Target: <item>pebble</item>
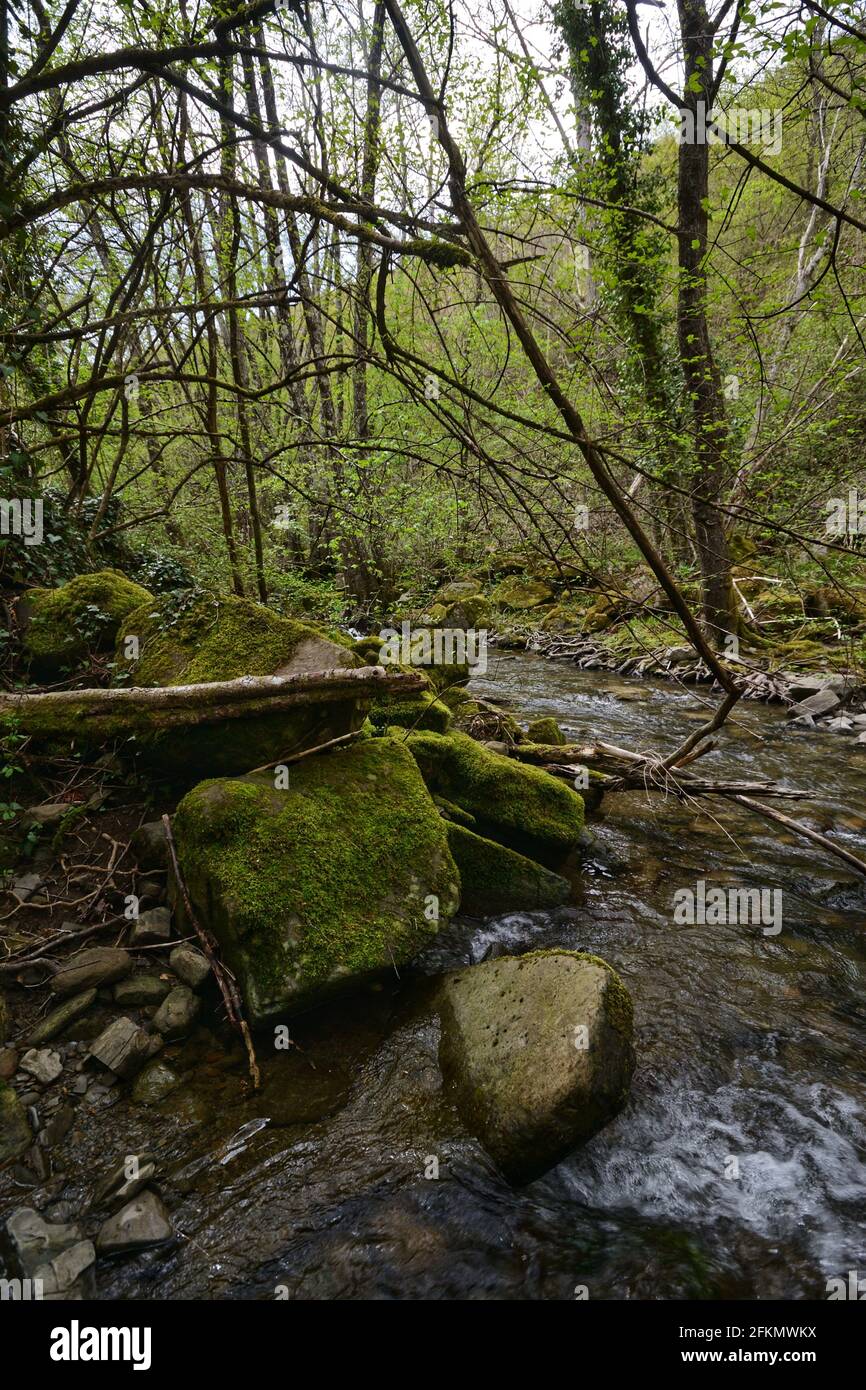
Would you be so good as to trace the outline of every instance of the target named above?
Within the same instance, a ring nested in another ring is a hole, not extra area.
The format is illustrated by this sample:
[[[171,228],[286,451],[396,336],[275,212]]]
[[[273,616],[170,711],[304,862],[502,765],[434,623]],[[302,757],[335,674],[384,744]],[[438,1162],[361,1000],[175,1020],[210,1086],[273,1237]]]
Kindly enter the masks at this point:
[[[153,1026],[166,1040],[173,1040],[186,1036],[194,1025],[200,1011],[201,1003],[197,996],[185,985],[180,985],[171,990],[153,1018]]]
[[[172,934],[170,910],[163,905],[148,910],[140,914],[133,924],[130,936],[130,945],[134,947],[151,944],[164,944],[170,941]]]
[[[195,990],[201,987],[207,979],[210,973],[210,965],[204,953],[186,942],[175,947],[171,953],[169,959],[170,966],[175,973],[186,985]]]
[[[32,1076],[43,1085],[48,1085],[59,1077],[64,1069],[60,1055],[56,1051],[31,1049],[22,1056],[20,1063],[20,1069]]]

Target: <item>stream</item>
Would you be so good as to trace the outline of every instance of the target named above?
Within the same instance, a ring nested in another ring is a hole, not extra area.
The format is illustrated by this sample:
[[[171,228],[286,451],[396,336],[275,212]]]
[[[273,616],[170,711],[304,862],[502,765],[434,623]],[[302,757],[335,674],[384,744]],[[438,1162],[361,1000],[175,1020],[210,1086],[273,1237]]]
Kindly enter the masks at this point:
[[[864,1128],[863,975],[866,892],[855,874],[810,845],[717,799],[698,810],[652,793],[611,796],[593,821],[579,902],[562,909],[453,922],[408,978],[297,1021],[290,1050],[262,1057],[263,1091],[245,1090],[243,1052],[207,1035],[166,1053],[183,1084],[151,1108],[112,1103],[82,1131],[68,1173],[100,1171],[119,1154],[150,1148],[161,1157],[164,1189],[180,1239],[172,1246],[99,1266],[101,1298],[633,1299],[826,1297],[826,1279],[866,1267],[866,1132]],[[637,1065],[630,1099],[622,1113],[584,1148],[526,1189],[510,1189],[460,1122],[441,1087],[437,1064],[438,1026],[428,1004],[436,973],[480,959],[495,942],[515,951],[556,945],[599,953],[619,971],[635,999]],[[569,738],[597,737],[633,749],[673,750],[695,727],[710,699],[705,689],[631,682],[641,698],[627,701],[603,693],[629,682],[536,657],[496,652],[472,691],[504,701],[521,720],[554,714]],[[743,704],[702,769],[772,778],[810,790],[809,802],[780,804],[860,855],[866,853],[866,749],[839,735],[789,729],[779,708]],[[768,936],[756,925],[676,925],[672,895],[701,879],[708,884],[782,890],[783,930]]]

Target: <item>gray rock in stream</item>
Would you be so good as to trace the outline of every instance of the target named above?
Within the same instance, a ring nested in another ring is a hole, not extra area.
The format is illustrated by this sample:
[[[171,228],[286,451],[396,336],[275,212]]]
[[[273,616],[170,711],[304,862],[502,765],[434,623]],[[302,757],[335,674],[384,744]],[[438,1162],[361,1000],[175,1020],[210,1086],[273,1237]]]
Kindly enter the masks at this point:
[[[827,690],[839,696],[839,703],[854,687],[855,683],[852,678],[843,674],[823,673],[804,675],[788,672],[781,675],[787,684],[789,697],[794,700],[803,701],[815,694]]]
[[[156,1193],[148,1189],[143,1191],[101,1226],[96,1239],[96,1249],[101,1254],[115,1254],[143,1249],[164,1243],[172,1237],[173,1232],[168,1213],[162,1201]]]
[[[155,1158],[152,1154],[143,1152],[136,1154],[128,1154],[103,1176],[95,1187],[91,1205],[96,1208],[107,1204],[116,1205],[125,1205],[154,1179],[157,1170]]]
[[[41,1281],[41,1297],[48,1299],[82,1299],[92,1297],[94,1290],[92,1269],[96,1256],[94,1247],[77,1224],[47,1223],[38,1212],[30,1208],[22,1207],[13,1211],[6,1223],[6,1230],[16,1264],[23,1278]]]
[[[615,972],[598,958],[573,952],[552,950],[494,960],[445,976],[440,995],[441,1038],[439,1063],[464,1122],[512,1182],[525,1183],[541,1175],[603,1127],[621,1108],[627,1096],[635,1061],[632,1039],[632,1006],[630,996]]]
[[[841,703],[841,697],[830,688],[823,688],[810,695],[792,706],[788,713],[792,718],[808,715],[815,717],[828,713],[838,708]]]

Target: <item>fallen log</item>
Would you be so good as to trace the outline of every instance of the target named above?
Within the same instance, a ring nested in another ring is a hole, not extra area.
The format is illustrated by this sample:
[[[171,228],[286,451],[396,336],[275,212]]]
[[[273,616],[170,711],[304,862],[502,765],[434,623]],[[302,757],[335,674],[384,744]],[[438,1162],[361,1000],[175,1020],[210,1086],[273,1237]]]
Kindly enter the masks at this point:
[[[764,818],[782,826],[821,848],[866,877],[866,863],[846,849],[808,826],[754,799],[754,794],[791,799],[808,800],[811,794],[805,790],[781,787],[773,781],[755,782],[705,778],[683,770],[685,764],[709,751],[713,744],[678,752],[680,766],[672,766],[670,757],[664,760],[654,755],[637,754],[613,745],[600,742],[592,745],[518,745],[509,751],[512,756],[542,767],[551,774],[572,783],[580,771],[585,769],[607,773],[605,792],[640,790],[674,796],[682,800],[713,795],[723,796]]]
[[[239,678],[234,680],[167,687],[140,687],[39,692],[0,692],[0,722],[12,715],[22,733],[36,737],[74,737],[84,734],[107,739],[216,723],[224,720],[276,714],[298,705],[319,705],[402,696],[426,687],[428,679],[420,672],[391,672],[380,666],[353,668],[337,668],[326,671]]]

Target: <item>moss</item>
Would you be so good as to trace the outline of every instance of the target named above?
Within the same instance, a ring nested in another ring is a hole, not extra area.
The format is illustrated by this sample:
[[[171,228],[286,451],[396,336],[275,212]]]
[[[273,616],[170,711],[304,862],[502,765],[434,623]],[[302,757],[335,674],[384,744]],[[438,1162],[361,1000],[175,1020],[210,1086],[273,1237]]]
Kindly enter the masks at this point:
[[[376,701],[371,709],[369,717],[374,726],[381,729],[397,726],[413,730],[430,730],[444,734],[451,724],[452,716],[450,709],[429,691],[420,691],[417,696],[401,701]]]
[[[263,606],[242,598],[202,595],[189,607],[176,612],[170,600],[142,606],[128,616],[118,637],[118,662],[128,637],[138,636],[140,658],[129,667],[134,684],[148,686],[185,684],[361,665],[352,645],[336,644],[310,624],[279,616]],[[303,705],[271,715],[259,715],[172,732],[154,733],[146,718],[137,734],[144,757],[174,784],[188,785],[202,776],[239,774],[357,729],[367,709],[359,699]]]
[[[23,596],[21,610],[25,623],[23,641],[24,649],[37,667],[51,668],[82,658],[89,649],[101,650],[110,649],[121,624],[130,612],[153,600],[148,591],[113,569],[78,576],[57,589],[31,589]],[[99,621],[87,625],[88,612],[92,609],[98,611]]]
[[[132,635],[138,638],[140,654],[138,661],[129,665],[135,684],[147,686],[171,685],[235,679],[245,675],[259,676],[275,673],[288,664],[303,640],[331,641],[309,624],[279,616],[266,607],[239,597],[208,595],[176,617],[168,604],[145,603],[127,615],[118,637],[117,661],[123,665],[125,640]],[[346,658],[332,664],[354,665],[346,648]]]
[[[452,823],[447,826],[450,849],[461,876],[461,902],[464,910],[477,913],[488,913],[559,906],[570,897],[570,885],[567,880],[513,850],[475,833],[460,824]]]
[[[461,715],[478,713],[480,707],[470,694],[461,685],[450,685],[440,690],[438,698],[455,714]]]
[[[453,580],[437,591],[434,602],[446,608],[451,604],[460,600],[472,597],[480,594],[482,585],[478,579],[472,577],[468,577],[463,579]]]
[[[492,608],[490,602],[483,595],[477,594],[470,597],[460,599],[449,605],[438,622],[441,626],[465,630],[485,630],[491,627],[493,622]]]
[[[474,817],[456,804],[444,798],[434,796],[433,800],[443,817],[448,821],[468,827],[473,827],[476,823]]]
[[[539,581],[514,575],[501,581],[492,592],[491,599],[496,604],[513,610],[526,610],[536,608],[551,601],[554,593],[547,584]]]
[[[430,790],[458,804],[476,817],[482,832],[536,858],[563,857],[579,842],[585,815],[581,796],[542,770],[524,765],[486,749],[466,735],[456,732],[444,736],[430,733],[408,735],[407,743]]]
[[[289,769],[289,789],[277,790],[268,775],[200,784],[179,803],[174,826],[182,867],[195,905],[212,927],[241,982],[251,1020],[259,1024],[398,967],[418,952],[456,909],[460,879],[449,851],[445,825],[428,795],[411,756],[401,744],[387,737],[364,740],[346,750],[308,759]],[[439,922],[424,915],[430,894],[439,898]]]
[[[544,717],[530,723],[527,730],[527,738],[531,743],[563,746],[567,741],[554,717]]]

